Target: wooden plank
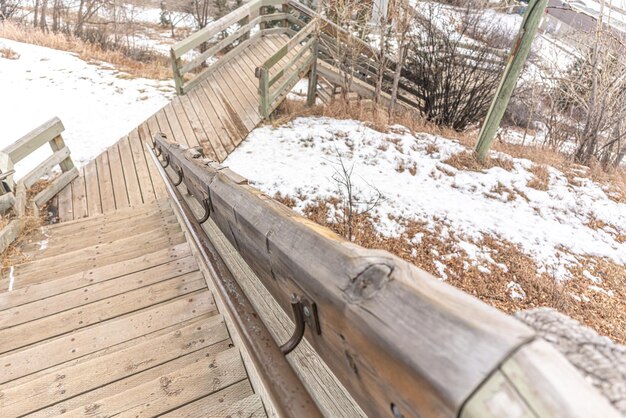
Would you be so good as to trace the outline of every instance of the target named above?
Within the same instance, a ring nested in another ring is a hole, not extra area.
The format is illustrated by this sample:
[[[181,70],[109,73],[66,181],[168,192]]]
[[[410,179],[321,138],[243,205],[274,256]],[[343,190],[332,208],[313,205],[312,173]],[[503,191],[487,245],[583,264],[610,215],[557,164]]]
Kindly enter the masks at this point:
[[[138,129],[139,141],[142,148],[142,154],[146,164],[152,187],[153,192],[156,200],[160,200],[168,198],[168,196],[165,184],[158,173],[158,171],[150,157],[147,154],[146,144],[152,144],[152,138],[149,133],[148,126],[145,124],[141,124]],[[153,120],[152,118],[148,120]]]
[[[64,222],[73,219],[73,206],[72,189],[71,184],[69,184],[61,190],[58,194],[58,214],[60,222]]]
[[[172,106],[172,101],[168,105],[163,108],[165,115],[170,126],[174,141],[178,142],[181,141],[175,138],[184,138],[184,141],[189,144],[190,147],[194,147],[199,145],[195,135],[191,135],[188,139],[183,131],[174,110]]]
[[[197,89],[186,95],[186,100],[181,100],[181,111],[186,114],[187,118],[194,130],[198,132],[198,137],[204,153],[208,157],[214,160],[219,160],[220,157],[226,158],[226,151],[218,139],[217,130],[211,123],[210,119],[207,115],[206,108],[212,106],[202,102],[203,96],[198,94]]]
[[[233,348],[208,356],[198,364],[191,364],[178,370],[163,375],[137,386],[130,387],[123,392],[114,394],[67,412],[70,416],[79,414],[86,409],[97,409],[99,414],[105,416],[133,417],[140,416],[155,416],[217,391],[245,379],[246,373],[237,348]]]
[[[167,263],[175,262],[191,255],[189,246],[186,242],[178,245],[144,254],[136,257],[99,267],[87,269],[67,276],[54,277],[47,281],[19,287],[10,292],[6,291],[5,285],[0,293],[0,311],[20,306],[32,302],[91,285],[126,275],[136,273]]]
[[[165,248],[179,244],[185,241],[184,235],[179,231],[174,232],[157,230],[109,243],[98,245],[65,254],[42,259],[15,266],[14,270],[16,287],[48,280],[57,275],[68,275],[80,271],[97,267],[135,257],[145,252],[147,244],[154,250]],[[40,272],[45,271],[45,275]]]
[[[551,345],[543,340],[537,339],[518,350],[501,366],[500,370],[522,398],[530,410],[535,411],[539,417],[558,416],[564,416],[576,418],[581,418],[593,416],[617,418],[621,415],[614,409],[606,398],[591,386],[572,364]],[[485,414],[485,418],[494,416]]]
[[[217,392],[199,399],[163,415],[160,417],[167,418],[190,418],[214,416],[214,417],[223,416],[228,416],[224,410],[239,401],[254,395],[251,385],[247,380],[243,380]],[[238,414],[231,414],[232,417],[247,417],[250,415]]]
[[[127,292],[199,270],[193,257],[187,257],[179,260],[155,266],[148,269],[116,277],[109,280],[102,281],[45,298],[36,300],[32,302],[0,311],[0,330],[11,327],[56,314],[62,311],[86,305]],[[49,281],[46,285],[51,286]]]
[[[205,92],[203,83],[195,90],[190,93],[196,99],[192,102],[189,102],[189,107],[185,108],[186,112],[194,111],[207,128],[211,130],[207,132],[209,145],[214,150],[214,159],[218,161],[223,161],[228,155],[226,144],[231,143],[230,134],[220,120],[217,112],[216,107],[212,101],[212,95],[210,99]]]
[[[136,388],[147,382],[166,376],[170,373],[175,372],[191,365],[195,366],[196,369],[208,369],[206,362],[207,359],[212,359],[219,353],[227,349],[231,341],[227,340],[215,344],[206,348],[196,351],[153,368],[148,369],[141,372],[91,391],[86,392],[78,396],[71,398],[45,409],[33,413],[28,417],[39,418],[47,418],[53,416],[59,416],[73,410],[80,410],[95,404],[100,400],[123,393],[131,388]],[[163,393],[161,389],[157,391]],[[82,416],[81,412],[78,416]]]
[[[89,217],[102,213],[102,205],[100,197],[100,193],[98,177],[96,166],[96,162],[92,160],[84,166],[84,172],[86,192],[86,198]]]
[[[120,152],[117,142],[107,150],[109,165],[111,176],[111,180],[113,188],[113,192],[115,199],[115,206],[116,210],[126,208],[130,206],[128,191],[124,176],[124,171],[120,154]]]
[[[126,136],[121,139],[117,143],[119,150],[122,168],[123,168],[124,177],[130,206],[135,206],[140,205],[144,202],[141,188],[139,184],[138,173],[135,164],[128,136]]]
[[[54,117],[25,135],[7,147],[3,149],[3,152],[9,155],[14,164],[20,161],[37,149],[57,136],[64,130],[64,126],[59,118]]]
[[[122,239],[126,237],[151,231],[161,228],[170,231],[175,231],[178,225],[178,221],[174,215],[166,216],[162,214],[160,215],[151,216],[147,219],[136,220],[132,219],[128,222],[120,222],[116,223],[116,229],[107,228],[103,230],[93,231],[86,235],[82,233],[67,235],[47,237],[41,240],[22,246],[22,250],[25,255],[30,256],[35,260],[57,255],[87,247],[114,241]]]
[[[210,292],[202,291],[178,299],[121,317],[101,323],[96,326],[85,328],[2,356],[3,372],[0,376],[0,383],[5,383],[106,348],[189,319],[215,311],[214,305]]]
[[[34,197],[33,200],[38,207],[41,208],[64,188],[74,179],[78,176],[78,171],[75,167],[69,171],[65,172],[58,177],[48,186]]]
[[[59,134],[52,139],[49,144],[53,152],[54,153],[63,149],[66,148],[65,143],[61,135]],[[63,172],[68,171],[75,167],[73,162],[70,156],[68,156],[59,163],[60,167]]]
[[[267,20],[268,16],[258,16],[250,21],[250,22],[242,26],[214,45],[194,58],[183,66],[180,70],[181,75],[186,73],[198,67],[208,59],[240,39],[245,36],[249,35],[251,29],[258,25],[263,20]]]
[[[203,146],[201,139],[196,135],[189,119],[185,113],[183,106],[179,97],[175,97],[170,104],[171,104],[171,108],[174,113],[174,115],[178,121],[183,132],[183,135],[187,138],[189,142],[197,143],[198,145]],[[170,117],[168,113],[168,120]]]
[[[254,73],[256,66],[252,64],[248,56],[248,50],[243,52],[239,59],[234,62],[229,64],[232,71],[239,73],[241,77],[245,79],[245,83],[242,83],[242,88],[245,89],[245,95],[248,101],[249,107],[253,108],[254,115],[260,122],[261,118],[259,110],[259,104],[258,81],[255,77]]]
[[[236,144],[240,142],[243,136],[247,135],[247,128],[241,123],[237,124],[231,119],[231,115],[234,111],[227,103],[225,103],[225,96],[219,89],[215,87],[215,83],[207,81],[199,86],[205,94],[208,100],[214,108],[218,121],[215,121],[223,127],[227,134],[219,139],[229,155],[234,149]],[[196,93],[201,94],[200,89]]]
[[[44,317],[12,327],[0,330],[0,353],[4,353],[14,350],[70,332],[84,328],[160,303],[206,288],[202,274],[197,271],[143,287],[130,290],[124,293],[100,300],[87,305],[69,309],[54,315]]]
[[[24,224],[23,220],[19,219],[14,219],[0,231],[0,253],[4,252],[5,249],[14,242],[16,238],[20,235],[22,230],[23,230]],[[7,285],[12,289],[12,283],[8,282]]]
[[[228,109],[232,120],[241,127],[241,131],[245,133],[241,139],[245,138],[249,132],[255,128],[258,122],[249,116],[252,106],[250,106],[244,96],[246,94],[241,90],[240,85],[246,82],[246,79],[241,77],[237,74],[229,73],[227,66],[215,72],[214,77],[208,82],[215,84],[224,94],[225,105],[228,104]],[[239,57],[231,61],[237,61]]]
[[[235,149],[235,144],[240,143],[242,136],[248,135],[248,130],[243,124],[239,116],[226,100],[226,97],[219,89],[215,88],[216,83],[214,79],[209,79],[197,87],[196,92],[201,102],[207,101],[215,112],[216,118],[211,122],[220,126],[226,134],[219,137],[219,140],[228,155]],[[206,104],[204,107],[207,108]]]
[[[67,158],[70,154],[69,148],[63,146],[63,148],[55,152],[49,157],[32,170],[20,180],[29,188],[40,179],[45,176],[50,174],[54,168]]]
[[[253,0],[236,9],[236,10],[226,15],[202,29],[194,33],[190,36],[172,46],[172,50],[175,57],[180,57],[189,51],[195,48],[231,26],[237,23],[261,7],[259,0]]]
[[[74,219],[78,219],[83,218],[88,216],[88,212],[85,185],[84,168],[80,168],[78,177],[72,181],[71,185],[72,189],[73,211]]]
[[[140,188],[141,188],[143,200],[144,203],[152,202],[157,199],[153,183],[145,157],[143,142],[148,139],[148,135],[140,139],[139,129],[145,132],[145,128],[142,124],[128,135],[131,152],[134,162]],[[156,125],[156,122],[153,116],[148,120],[153,120]]]
[[[127,377],[164,364],[170,361],[205,348],[228,339],[228,333],[222,318],[218,314],[211,317],[205,317],[161,335],[146,339],[140,343],[65,367],[60,371],[41,375],[18,386],[6,385],[0,388],[4,396],[2,408],[4,416],[24,415],[56,403]],[[62,372],[63,378],[59,380],[59,372]],[[50,387],[55,387],[55,391],[49,391]]]
[[[108,158],[108,154],[106,151],[98,155],[95,159],[98,176],[99,186],[103,213],[115,212],[115,198],[113,188],[111,175]]]
[[[176,138],[173,133],[166,115],[163,109],[161,109],[154,114],[161,133],[165,134],[169,138],[171,138],[171,141],[187,145],[189,148],[190,144],[184,136]],[[144,147],[145,150],[145,144]]]

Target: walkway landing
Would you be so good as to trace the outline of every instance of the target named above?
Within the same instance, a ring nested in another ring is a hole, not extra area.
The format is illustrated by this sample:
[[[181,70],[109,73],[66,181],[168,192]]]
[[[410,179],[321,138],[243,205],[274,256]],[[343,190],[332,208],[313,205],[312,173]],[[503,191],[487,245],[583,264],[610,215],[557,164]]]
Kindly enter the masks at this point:
[[[111,147],[81,169],[79,177],[63,190],[53,199],[51,208],[58,213],[59,221],[63,222],[154,202],[166,197],[166,191],[157,171],[146,152],[145,143],[151,141],[151,136],[162,131],[169,139],[193,147],[201,146],[207,156],[221,163],[262,120],[259,110],[258,80],[255,76],[255,69],[285,44],[290,38],[284,34],[269,34],[261,37],[223,65],[184,96],[177,96],[168,104]],[[295,50],[280,61],[285,63],[295,54]]]

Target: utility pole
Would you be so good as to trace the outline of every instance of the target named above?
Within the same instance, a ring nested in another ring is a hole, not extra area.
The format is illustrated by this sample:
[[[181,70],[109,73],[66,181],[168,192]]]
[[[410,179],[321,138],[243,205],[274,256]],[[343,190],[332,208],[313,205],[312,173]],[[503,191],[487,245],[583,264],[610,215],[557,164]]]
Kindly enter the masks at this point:
[[[529,4],[524,16],[515,44],[513,46],[497,90],[480,132],[479,139],[476,146],[476,152],[479,160],[484,160],[499,127],[500,123],[518,79],[519,74],[530,51],[532,43],[543,14],[545,10],[548,0],[530,0]]]

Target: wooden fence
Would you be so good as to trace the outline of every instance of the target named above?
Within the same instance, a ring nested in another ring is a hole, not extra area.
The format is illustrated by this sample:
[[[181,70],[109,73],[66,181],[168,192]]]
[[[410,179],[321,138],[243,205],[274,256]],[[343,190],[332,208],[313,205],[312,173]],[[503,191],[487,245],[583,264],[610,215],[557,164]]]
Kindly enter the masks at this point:
[[[453,287],[441,282],[414,266],[384,251],[368,250],[346,241],[329,230],[306,219],[249,186],[246,180],[227,169],[188,153],[180,146],[169,143],[163,136],[156,136],[155,146],[168,167],[172,184],[178,184],[205,207],[211,219],[286,313],[291,313],[294,297],[304,302],[313,321],[308,322],[306,338],[366,414],[373,417],[497,417],[515,411],[521,416],[618,417],[613,409],[553,347],[536,339],[531,330],[516,320]]]
[[[314,18],[299,31],[281,48],[258,68],[255,75],[259,78],[260,114],[264,117],[268,117],[282,101],[300,79],[310,72],[316,63],[317,59],[318,40],[316,36],[318,21]],[[280,69],[272,74],[273,67],[283,58],[295,50],[299,51]],[[275,84],[280,81],[279,85],[274,88]]]
[[[27,190],[31,188],[36,182],[44,177],[51,175],[56,167],[60,168],[61,174],[32,198],[33,208],[36,212],[74,179],[78,176],[78,171],[74,166],[69,149],[65,144],[61,134],[65,128],[59,118],[53,118],[30,132],[0,152],[0,173],[4,173],[2,194],[0,200],[10,204],[2,205],[2,213],[13,207],[14,217],[7,226],[0,231],[0,253],[18,237],[24,226],[24,218],[27,204],[26,199]],[[16,183],[13,179],[14,165],[21,161],[48,142],[53,154],[39,164]]]
[[[282,0],[253,0],[174,45],[170,51],[174,77],[177,93],[181,95],[186,93],[201,81],[218,69],[230,59],[235,56],[258,38],[272,29],[267,29],[268,24],[279,21],[284,21],[287,16],[283,13],[265,14],[267,8],[284,4]],[[186,60],[184,58],[196,49],[200,49],[199,54]]]

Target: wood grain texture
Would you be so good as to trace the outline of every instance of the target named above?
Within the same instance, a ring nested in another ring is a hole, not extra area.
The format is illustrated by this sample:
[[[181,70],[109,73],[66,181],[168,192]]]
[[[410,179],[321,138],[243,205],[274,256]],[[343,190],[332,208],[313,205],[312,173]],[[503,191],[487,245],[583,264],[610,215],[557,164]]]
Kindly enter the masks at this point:
[[[292,293],[303,295],[318,304],[322,331],[321,337],[307,332],[309,341],[369,416],[388,414],[391,403],[395,404],[406,417],[423,415],[446,416],[456,415],[473,391],[517,348],[532,338],[533,333],[520,323],[447,284],[439,282],[426,273],[386,252],[367,250],[345,241],[330,231],[307,220],[248,186],[234,183],[228,176],[195,160],[189,162],[178,148],[169,144],[160,144],[176,166],[185,166],[186,185],[198,198],[205,198],[208,184],[213,206],[212,219],[286,312],[290,312],[289,300]],[[441,351],[441,341],[454,341],[453,346]]]

